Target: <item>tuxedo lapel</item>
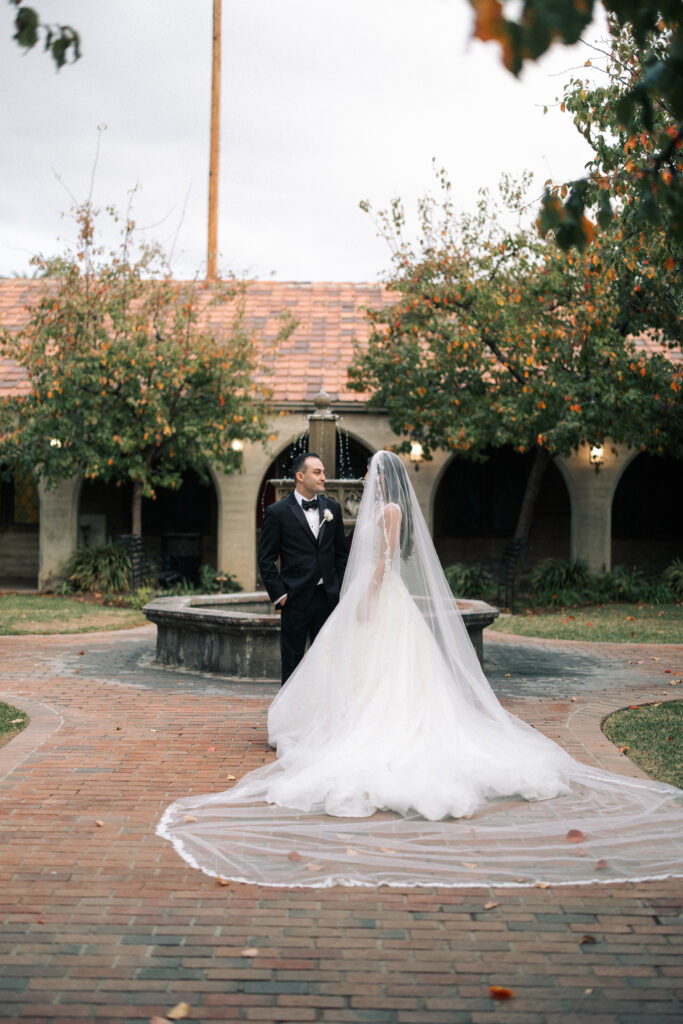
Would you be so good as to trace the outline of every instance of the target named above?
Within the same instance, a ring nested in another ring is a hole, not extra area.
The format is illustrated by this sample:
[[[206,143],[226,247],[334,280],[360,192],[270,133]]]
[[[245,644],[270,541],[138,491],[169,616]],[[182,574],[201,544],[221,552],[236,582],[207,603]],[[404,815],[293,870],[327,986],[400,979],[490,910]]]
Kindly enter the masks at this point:
[[[319,545],[323,537],[323,531],[325,530],[326,522],[324,518],[324,515],[327,508],[327,500],[322,494],[319,498],[319,507],[318,511],[319,517],[319,529],[317,541]]]
[[[310,527],[307,519],[299,503],[292,492],[287,499],[288,506],[293,516],[301,526],[312,544],[316,545],[317,541]]]

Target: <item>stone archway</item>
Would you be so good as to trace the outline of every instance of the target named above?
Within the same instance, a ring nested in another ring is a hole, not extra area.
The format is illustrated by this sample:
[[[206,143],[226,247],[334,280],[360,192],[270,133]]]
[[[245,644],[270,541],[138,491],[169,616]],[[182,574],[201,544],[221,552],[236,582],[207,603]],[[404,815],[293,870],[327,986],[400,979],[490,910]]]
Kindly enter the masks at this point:
[[[457,562],[483,565],[491,571],[497,571],[505,546],[513,535],[527,478],[531,467],[531,454],[519,454],[511,448],[502,448],[491,452],[487,460],[480,463],[454,455],[441,475],[434,499],[434,542],[443,565]],[[543,478],[530,538],[531,546],[522,564],[525,569],[547,557],[570,558],[571,501],[563,477],[556,464],[550,463]]]
[[[296,440],[285,446],[270,464],[264,475],[259,488],[256,513],[257,521],[257,530],[260,531],[266,507],[275,499],[274,490],[269,481],[275,479],[291,477],[291,464],[297,456],[308,449],[308,433],[303,433]],[[364,476],[368,459],[373,453],[374,449],[348,431],[337,432],[337,445],[336,460],[340,479],[358,479]]]
[[[142,528],[143,540],[151,555],[179,571],[192,583],[197,583],[200,564],[205,564],[217,568],[217,536],[218,504],[214,481],[204,482],[195,471],[190,469],[184,473],[181,486],[176,489],[157,488],[156,499],[142,499]],[[130,532],[132,485],[107,484],[100,481],[84,481],[80,490],[78,524],[78,544],[93,546]]]
[[[668,457],[655,456],[642,451],[626,467],[615,490],[612,505],[612,561],[614,565],[635,565],[649,573],[661,572],[675,558],[683,558],[683,543],[680,526],[683,501],[683,461]]]
[[[15,471],[0,482],[0,577],[3,587],[10,588],[17,586],[35,588],[37,584],[39,568],[39,538],[40,506],[37,482],[30,474]]]

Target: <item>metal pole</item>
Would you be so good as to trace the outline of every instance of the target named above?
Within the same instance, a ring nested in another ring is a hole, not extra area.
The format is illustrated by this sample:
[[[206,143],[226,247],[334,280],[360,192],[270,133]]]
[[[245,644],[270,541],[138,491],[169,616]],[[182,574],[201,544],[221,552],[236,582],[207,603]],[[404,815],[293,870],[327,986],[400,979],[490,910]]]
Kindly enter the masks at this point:
[[[213,0],[212,86],[211,99],[210,156],[209,181],[208,220],[207,281],[215,281],[217,274],[217,249],[218,184],[220,137],[220,90],[221,68],[221,0]]]

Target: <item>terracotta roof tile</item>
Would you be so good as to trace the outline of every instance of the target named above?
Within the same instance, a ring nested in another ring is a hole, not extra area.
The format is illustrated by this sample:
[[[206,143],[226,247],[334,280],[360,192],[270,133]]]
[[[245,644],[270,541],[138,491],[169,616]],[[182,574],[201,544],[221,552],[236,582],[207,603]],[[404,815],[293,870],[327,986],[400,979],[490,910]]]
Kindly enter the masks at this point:
[[[395,301],[395,296],[380,284],[342,282],[273,282],[253,281],[247,283],[245,299],[245,320],[248,328],[256,334],[264,363],[268,364],[268,372],[258,375],[255,382],[270,387],[275,402],[298,402],[310,400],[322,387],[337,401],[363,404],[369,396],[349,391],[346,370],[352,356],[354,340],[364,347],[371,329],[362,307],[383,307]],[[43,282],[18,278],[0,280],[0,326],[12,331],[20,329],[27,321],[26,305],[37,300]],[[230,302],[220,306],[211,306],[212,290],[207,288],[199,291],[200,325],[220,335],[222,330],[229,330],[234,313],[234,304]],[[23,393],[27,386],[27,377],[16,363],[0,355],[0,396]],[[683,357],[681,353],[665,349],[653,334],[642,338],[637,342],[648,354],[665,351],[673,361],[679,362]],[[281,325],[281,315],[287,310],[298,324],[290,337],[273,351],[273,344]]]

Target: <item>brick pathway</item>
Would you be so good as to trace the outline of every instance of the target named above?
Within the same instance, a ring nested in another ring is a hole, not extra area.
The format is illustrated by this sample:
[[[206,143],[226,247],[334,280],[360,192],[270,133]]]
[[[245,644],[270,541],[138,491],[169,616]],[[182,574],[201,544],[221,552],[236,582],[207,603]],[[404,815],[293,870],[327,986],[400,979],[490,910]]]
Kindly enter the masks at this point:
[[[0,873],[2,906],[0,1020],[50,1024],[88,1021],[142,1024],[185,1001],[191,1007],[187,1020],[201,1024],[230,1020],[286,1022],[308,1021],[449,1024],[567,1024],[573,1017],[595,1024],[671,1024],[680,1019],[683,982],[682,881],[537,889],[375,889],[283,890],[217,882],[187,867],[153,831],[163,808],[177,796],[220,788],[272,756],[265,744],[266,711],[274,686],[223,686],[213,679],[152,668],[153,630],[146,628],[116,633],[0,640],[0,695],[31,714],[30,728],[0,751]],[[683,648],[559,643],[489,635],[486,670],[505,705],[568,747],[578,757],[624,773],[639,773],[601,734],[599,721],[615,707],[679,695],[667,684],[683,665]],[[489,985],[509,986],[516,994],[505,1002],[491,999]]]

